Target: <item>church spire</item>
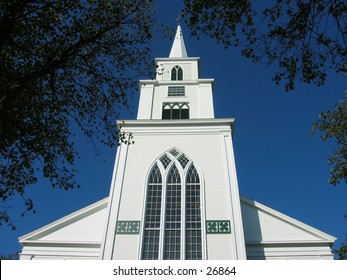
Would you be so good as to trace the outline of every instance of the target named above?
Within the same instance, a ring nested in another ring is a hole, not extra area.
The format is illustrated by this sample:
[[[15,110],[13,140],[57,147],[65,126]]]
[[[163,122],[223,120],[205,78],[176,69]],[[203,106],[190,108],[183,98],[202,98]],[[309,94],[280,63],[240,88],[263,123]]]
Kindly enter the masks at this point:
[[[176,34],[174,40],[169,57],[176,58],[188,57],[185,46],[183,36],[182,30],[180,25],[178,25],[177,28]]]

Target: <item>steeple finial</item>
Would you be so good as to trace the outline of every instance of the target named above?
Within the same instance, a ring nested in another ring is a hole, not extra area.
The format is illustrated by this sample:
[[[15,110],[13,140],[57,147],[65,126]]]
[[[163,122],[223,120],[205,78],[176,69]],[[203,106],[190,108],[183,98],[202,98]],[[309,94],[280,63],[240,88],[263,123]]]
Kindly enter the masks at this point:
[[[181,13],[177,16],[179,17],[176,19],[178,25],[180,25],[180,21],[183,13]]]
[[[176,58],[188,57],[185,46],[184,42],[183,35],[179,21],[180,17],[176,20],[178,20],[178,24],[176,34],[174,40],[169,57],[178,57]]]

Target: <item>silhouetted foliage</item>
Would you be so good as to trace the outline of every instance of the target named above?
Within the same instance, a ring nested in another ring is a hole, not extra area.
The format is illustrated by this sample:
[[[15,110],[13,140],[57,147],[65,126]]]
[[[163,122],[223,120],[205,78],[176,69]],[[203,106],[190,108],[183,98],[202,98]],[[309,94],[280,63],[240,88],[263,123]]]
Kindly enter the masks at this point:
[[[347,3],[343,0],[323,0],[319,1],[313,0],[308,1],[300,0],[279,0],[268,3],[258,3],[248,0],[223,0],[219,1],[205,0],[184,0],[185,6],[183,13],[192,34],[198,37],[205,35],[215,39],[226,47],[235,46],[240,46],[242,55],[252,59],[255,63],[260,61],[276,65],[280,70],[276,72],[273,78],[276,83],[280,83],[284,78],[286,90],[294,90],[295,81],[320,85],[324,84],[330,68],[338,72],[346,72],[347,52],[347,23],[346,19]]]
[[[340,100],[339,104],[336,105],[333,111],[328,111],[324,112],[319,116],[319,120],[314,122],[313,127],[313,134],[320,132],[322,141],[326,141],[328,139],[333,139],[336,144],[336,147],[333,154],[328,157],[328,164],[332,166],[330,173],[329,183],[335,185],[341,182],[341,179],[345,183],[347,183],[347,116],[347,104],[346,100]]]
[[[2,255],[0,256],[0,260],[19,260],[19,252],[14,252],[16,253],[12,253],[7,255]]]
[[[79,128],[87,137],[101,142],[112,147],[125,138],[117,133],[116,121],[121,108],[128,106],[128,96],[137,90],[140,75],[149,74],[150,54],[149,43],[152,37],[153,15],[152,0],[121,0],[117,1],[103,0],[14,0],[8,1],[0,0],[0,171],[0,224],[5,223],[13,227],[8,211],[8,201],[17,194],[24,198],[25,210],[23,214],[34,209],[32,200],[24,197],[26,186],[37,183],[39,174],[50,180],[52,187],[68,190],[79,186],[74,179],[75,173],[74,162],[78,155],[74,148],[72,125]]]
[[[334,251],[336,258],[336,259],[341,260],[347,260],[347,234],[346,234],[344,242],[342,243],[340,248],[339,249]],[[347,215],[344,216],[344,217],[347,222]]]
[[[347,2],[343,0],[277,0],[270,3],[263,1],[239,0],[184,0],[185,6],[182,14],[191,30],[191,34],[198,37],[205,35],[214,39],[226,47],[236,46],[241,48],[241,54],[256,63],[261,62],[277,66],[279,70],[274,74],[273,79],[277,85],[284,81],[286,91],[294,90],[296,82],[307,83],[313,83],[318,86],[323,85],[328,75],[331,70],[338,73],[346,73],[347,67]],[[347,127],[347,111],[346,100],[341,100],[334,110],[321,113],[319,120],[313,123],[313,134],[320,132],[322,141],[329,139],[335,140],[336,148],[332,155],[328,157],[328,164],[332,166],[329,181],[334,186],[342,181],[347,182],[347,141],[346,137]],[[345,243],[339,251],[340,258],[346,258],[346,252],[347,248]]]

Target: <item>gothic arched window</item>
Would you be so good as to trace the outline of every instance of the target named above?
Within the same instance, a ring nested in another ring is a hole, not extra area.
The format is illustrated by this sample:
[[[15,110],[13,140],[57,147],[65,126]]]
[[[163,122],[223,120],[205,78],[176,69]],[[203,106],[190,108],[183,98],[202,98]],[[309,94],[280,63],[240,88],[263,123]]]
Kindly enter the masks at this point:
[[[163,106],[162,115],[162,119],[189,119],[189,105],[186,103],[164,103]]]
[[[177,65],[176,66],[172,68],[171,73],[171,80],[183,80],[183,71],[181,67]]]
[[[203,258],[202,229],[202,220],[201,207],[202,203],[201,192],[201,181],[196,168],[191,160],[183,153],[175,149],[171,149],[156,161],[149,174],[147,186],[147,195],[146,199],[142,249],[141,259],[176,259],[198,260]]]
[[[160,227],[161,211],[162,189],[162,178],[161,173],[156,163],[149,176],[147,188],[147,194],[146,209],[144,225],[144,235],[143,242],[142,259],[148,260],[153,259],[158,259],[159,249],[159,241]]]
[[[190,260],[197,260],[202,259],[202,243],[201,220],[201,209],[200,180],[197,171],[192,163],[187,173],[186,180],[186,206],[185,239],[185,259]]]
[[[164,236],[164,254],[163,258],[166,260],[179,260],[181,253],[181,199],[182,201],[181,192],[181,180],[179,172],[176,166],[174,164],[168,174],[167,180],[166,191],[165,223]]]

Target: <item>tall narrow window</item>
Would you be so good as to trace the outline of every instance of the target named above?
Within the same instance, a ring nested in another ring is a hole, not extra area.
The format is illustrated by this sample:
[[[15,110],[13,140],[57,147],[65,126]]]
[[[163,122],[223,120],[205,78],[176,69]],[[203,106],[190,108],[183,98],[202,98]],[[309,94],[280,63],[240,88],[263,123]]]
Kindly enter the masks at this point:
[[[182,68],[177,65],[178,66],[173,67],[171,73],[171,80],[183,80],[183,72]]]
[[[176,103],[177,104],[172,104],[171,111],[171,119],[181,119],[180,115],[181,107],[180,105]]]
[[[199,260],[203,258],[202,218],[201,189],[202,187],[198,172],[194,164],[188,156],[174,147],[158,158],[152,169],[149,173],[147,188],[146,206],[144,215],[143,238],[141,258],[145,260],[154,259],[177,260],[181,259],[194,260]]]
[[[180,119],[189,119],[189,107],[187,103],[183,103],[185,104],[182,104],[180,112]]]
[[[164,105],[163,103],[162,118],[163,119],[172,119],[171,108],[171,104],[165,103]]]
[[[179,260],[181,253],[181,181],[179,172],[175,165],[170,169],[167,180],[166,197],[165,223],[164,236],[164,260]]]
[[[198,174],[193,164],[189,168],[186,179],[186,213],[185,236],[185,259],[190,260],[197,260],[202,259],[202,246],[201,223],[201,215],[200,192],[200,182]]]
[[[158,259],[159,255],[159,245],[160,227],[161,209],[162,187],[162,177],[159,169],[157,163],[153,168],[149,176],[147,190],[146,207],[144,229],[144,234],[142,254],[142,260],[151,260]]]

